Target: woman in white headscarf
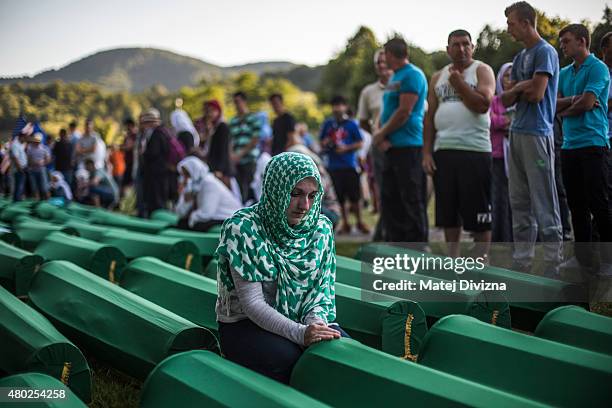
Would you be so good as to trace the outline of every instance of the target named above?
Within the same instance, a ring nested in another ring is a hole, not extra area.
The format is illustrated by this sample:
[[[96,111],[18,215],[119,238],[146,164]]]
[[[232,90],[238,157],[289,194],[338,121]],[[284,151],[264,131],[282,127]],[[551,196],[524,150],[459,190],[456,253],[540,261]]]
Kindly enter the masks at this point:
[[[198,158],[190,156],[178,163],[177,168],[180,175],[181,193],[176,207],[176,211],[180,218],[179,227],[204,232],[213,226],[222,224],[225,219],[243,206],[227,186],[210,172],[208,166]]]
[[[192,121],[186,111],[181,108],[183,103],[182,99],[179,98],[175,103],[177,108],[170,115],[170,120],[171,124],[174,129],[178,139],[183,145],[185,148],[186,153],[190,153],[194,147],[198,147],[200,142],[200,137]]]
[[[58,171],[52,171],[51,174],[51,181],[50,185],[51,187],[50,192],[52,197],[56,197],[63,198],[67,201],[71,201],[73,199],[73,195],[70,187],[67,182],[66,182],[62,173]]]

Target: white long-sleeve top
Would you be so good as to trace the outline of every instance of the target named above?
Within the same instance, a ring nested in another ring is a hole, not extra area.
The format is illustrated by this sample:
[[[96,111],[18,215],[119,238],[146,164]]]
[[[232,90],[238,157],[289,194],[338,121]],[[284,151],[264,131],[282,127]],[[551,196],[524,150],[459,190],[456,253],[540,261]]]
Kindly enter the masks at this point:
[[[197,208],[191,213],[188,224],[192,227],[199,222],[205,222],[213,220],[224,220],[234,214],[235,212],[243,207],[241,203],[223,183],[211,173],[206,174],[201,182],[197,196]]]

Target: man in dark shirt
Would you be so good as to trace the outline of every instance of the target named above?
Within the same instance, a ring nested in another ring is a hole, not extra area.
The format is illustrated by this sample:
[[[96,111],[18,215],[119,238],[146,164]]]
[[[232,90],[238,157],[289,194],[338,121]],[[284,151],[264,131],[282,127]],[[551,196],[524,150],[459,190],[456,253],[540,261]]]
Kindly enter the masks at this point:
[[[272,155],[273,156],[281,153],[286,150],[286,145],[290,135],[295,131],[295,126],[296,122],[294,117],[289,113],[286,110],[283,103],[283,98],[281,94],[272,94],[269,98],[269,102],[276,115],[276,117],[273,122]]]
[[[142,189],[145,208],[144,215],[148,219],[154,210],[164,208],[169,198],[168,170],[166,165],[169,153],[169,134],[167,129],[162,125],[159,110],[152,108],[140,115],[140,127],[143,133],[139,150],[139,164],[142,171]]]
[[[73,161],[74,145],[69,141],[66,129],[61,129],[59,133],[59,139],[55,144],[52,151],[55,169],[62,173],[66,182],[71,186],[73,171]]]

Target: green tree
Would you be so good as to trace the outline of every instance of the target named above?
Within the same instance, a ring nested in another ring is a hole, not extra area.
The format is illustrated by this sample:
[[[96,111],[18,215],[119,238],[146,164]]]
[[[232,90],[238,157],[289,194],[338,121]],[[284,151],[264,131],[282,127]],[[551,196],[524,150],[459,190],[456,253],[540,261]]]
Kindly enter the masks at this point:
[[[376,81],[376,75],[374,70],[373,59],[375,51],[380,47],[380,45],[371,29],[361,26],[353,37],[349,39],[344,50],[336,55],[325,67],[323,71],[320,87],[317,93],[321,102],[329,102],[334,95],[342,95],[348,98],[350,104],[355,106],[362,88],[367,84]]]
[[[590,48],[592,52],[601,57],[601,53],[600,44],[601,40],[604,35],[612,30],[612,10],[606,5],[604,10],[602,19],[595,27],[592,33],[591,40],[591,46]]]

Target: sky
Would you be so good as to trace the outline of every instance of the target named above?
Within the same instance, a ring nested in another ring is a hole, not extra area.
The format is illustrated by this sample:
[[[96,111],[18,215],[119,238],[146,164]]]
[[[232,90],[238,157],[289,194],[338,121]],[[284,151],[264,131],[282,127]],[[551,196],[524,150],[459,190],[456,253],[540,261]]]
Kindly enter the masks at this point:
[[[151,47],[165,49],[223,66],[236,65],[250,62],[280,60],[309,65],[324,64],[345,46],[347,41],[362,24],[372,29],[380,42],[395,32],[400,33],[409,41],[429,51],[443,49],[448,32],[458,28],[468,29],[475,38],[486,23],[500,29],[505,27],[504,8],[515,0],[456,0],[452,1],[428,0],[219,0],[96,0],[0,0],[0,77],[32,75],[48,69],[61,67],[98,51],[122,47]],[[530,0],[531,4],[551,16],[558,15],[573,22],[578,22],[585,18],[597,23],[602,18],[605,0]]]

